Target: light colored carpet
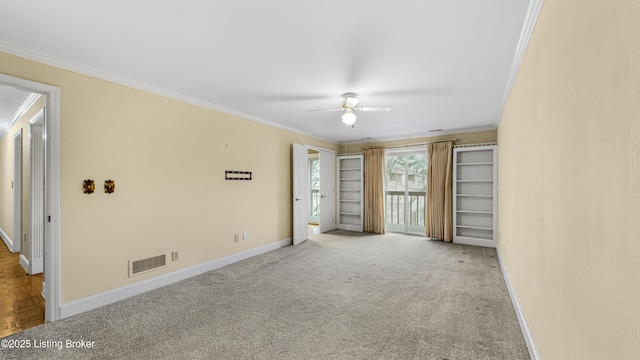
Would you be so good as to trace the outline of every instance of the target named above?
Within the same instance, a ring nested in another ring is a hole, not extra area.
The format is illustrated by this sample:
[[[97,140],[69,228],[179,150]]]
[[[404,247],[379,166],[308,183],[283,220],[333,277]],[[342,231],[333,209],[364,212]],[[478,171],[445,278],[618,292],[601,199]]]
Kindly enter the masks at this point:
[[[86,340],[96,342],[91,349],[57,349],[0,349],[0,358],[7,359],[440,359],[530,359],[493,249],[448,244],[423,238],[393,234],[374,235],[335,231],[327,234],[313,235],[309,241],[295,247],[289,246],[129,299],[60,321],[39,326],[5,338],[11,340],[49,341]]]

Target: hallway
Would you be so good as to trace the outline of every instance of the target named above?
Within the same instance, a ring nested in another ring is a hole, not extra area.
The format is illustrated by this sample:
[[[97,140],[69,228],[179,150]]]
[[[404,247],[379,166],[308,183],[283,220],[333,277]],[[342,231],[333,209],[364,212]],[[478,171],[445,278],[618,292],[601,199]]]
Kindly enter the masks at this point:
[[[20,253],[10,253],[3,241],[0,241],[0,337],[4,337],[44,323],[44,315],[45,303],[42,294],[43,273],[32,276],[27,275],[24,269],[20,264]]]

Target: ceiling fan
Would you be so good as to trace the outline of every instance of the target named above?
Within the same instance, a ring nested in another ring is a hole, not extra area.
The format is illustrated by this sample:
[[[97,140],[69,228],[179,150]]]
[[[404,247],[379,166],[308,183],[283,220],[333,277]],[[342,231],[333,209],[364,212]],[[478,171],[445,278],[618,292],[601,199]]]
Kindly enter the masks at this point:
[[[343,95],[344,99],[343,104],[341,108],[326,109],[316,110],[308,110],[311,112],[341,111],[345,112],[342,116],[342,121],[344,124],[349,126],[354,124],[356,120],[356,115],[354,111],[381,111],[386,112],[391,110],[391,107],[387,106],[369,107],[356,107],[360,100],[352,93],[347,93]]]

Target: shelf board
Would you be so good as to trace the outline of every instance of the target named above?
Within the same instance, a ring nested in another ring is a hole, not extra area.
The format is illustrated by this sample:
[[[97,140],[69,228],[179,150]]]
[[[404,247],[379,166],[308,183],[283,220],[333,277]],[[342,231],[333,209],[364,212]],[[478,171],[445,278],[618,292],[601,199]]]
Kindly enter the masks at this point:
[[[476,197],[489,198],[493,198],[493,195],[489,195],[471,194],[456,194],[457,197]]]
[[[360,189],[342,189],[341,187],[340,191],[351,192],[360,192]]]
[[[493,231],[494,229],[490,227],[471,226],[463,225],[456,225],[457,228],[464,228],[473,229],[484,230]]]
[[[358,213],[352,213],[344,212],[340,212],[339,215],[346,215],[355,216],[359,216],[362,214]]]
[[[343,171],[359,171],[362,169],[360,168],[341,168],[338,170]]]
[[[346,200],[342,199],[338,200],[341,202],[361,202],[361,200],[352,200],[348,199]]]
[[[341,178],[340,181],[359,181],[362,179],[358,178]]]
[[[488,214],[493,215],[493,212],[491,211],[482,211],[464,210],[458,210],[455,212],[460,213],[464,213],[481,214]]]
[[[492,183],[495,181],[491,180],[456,180],[456,182],[461,183]]]
[[[460,166],[477,165],[493,165],[493,162],[478,162],[476,163],[458,163],[456,164]]]

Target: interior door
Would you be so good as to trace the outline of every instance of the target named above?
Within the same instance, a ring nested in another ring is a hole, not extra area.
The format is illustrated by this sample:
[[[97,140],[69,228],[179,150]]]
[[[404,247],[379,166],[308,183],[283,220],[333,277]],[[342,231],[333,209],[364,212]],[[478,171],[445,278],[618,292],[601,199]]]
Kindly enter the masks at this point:
[[[22,231],[22,128],[14,136],[14,179],[13,183],[14,199],[14,218],[13,241],[13,247],[9,250],[15,253],[21,251]]]
[[[308,203],[307,201],[309,192],[308,187],[308,159],[306,146],[294,143],[293,146],[293,195],[292,199],[293,203],[293,245],[296,245],[308,239]]]
[[[334,152],[322,150],[320,152],[320,225],[319,230],[321,233],[335,229],[334,208]]]
[[[31,121],[30,130],[31,136],[30,140],[31,176],[31,205],[29,258],[30,262],[30,275],[38,274],[43,272],[44,262],[44,228],[45,224],[44,197],[44,141],[43,122],[44,110]]]

